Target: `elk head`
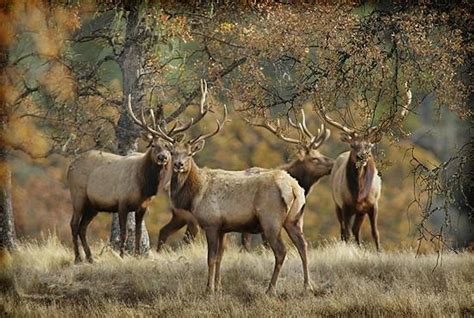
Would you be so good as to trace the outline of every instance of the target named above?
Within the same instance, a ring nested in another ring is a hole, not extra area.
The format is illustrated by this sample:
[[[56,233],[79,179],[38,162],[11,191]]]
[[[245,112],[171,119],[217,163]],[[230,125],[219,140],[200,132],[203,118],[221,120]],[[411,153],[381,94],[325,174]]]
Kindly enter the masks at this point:
[[[329,129],[326,129],[324,124],[321,125],[316,134],[311,133],[307,127],[305,114],[303,109],[301,109],[301,120],[299,120],[295,113],[295,120],[294,122],[288,114],[287,118],[290,127],[297,131],[298,139],[289,137],[283,134],[284,129],[280,126],[280,120],[276,120],[276,124],[272,124],[268,121],[264,121],[263,123],[254,123],[244,118],[251,125],[264,128],[271,132],[280,139],[288,143],[296,145],[298,148],[297,157],[296,159],[299,164],[308,175],[323,176],[330,173],[334,163],[334,160],[320,153],[318,149],[329,138],[331,133]]]
[[[173,164],[173,171],[177,173],[186,173],[192,165],[192,157],[203,149],[205,145],[205,140],[219,133],[227,119],[227,108],[224,104],[224,118],[222,122],[217,121],[217,128],[212,132],[202,135],[202,134],[186,141],[184,134],[177,135],[177,132],[183,132],[200,121],[208,112],[209,108],[207,101],[207,83],[203,80],[201,80],[201,94],[200,111],[198,117],[191,119],[188,123],[178,128],[177,129],[176,124],[168,131],[160,126],[156,126],[158,136],[163,139],[165,148],[170,152]]]
[[[129,94],[127,108],[130,115],[134,122],[144,130],[144,138],[149,142],[148,145],[152,160],[158,165],[163,166],[167,165],[171,159],[171,155],[166,146],[166,144],[157,128],[154,111],[150,109],[150,115],[152,122],[152,126],[148,125],[146,121],[143,109],[142,107],[140,115],[141,120],[137,118],[133,111],[131,101],[131,97]],[[173,135],[185,130],[190,126],[191,126],[192,122],[178,127],[178,123],[175,123],[169,135]]]
[[[328,116],[325,109],[320,102],[318,106],[319,112],[322,118],[329,124],[337,128],[341,131],[341,141],[349,144],[351,148],[351,154],[356,163],[357,166],[362,167],[366,166],[369,159],[372,155],[372,149],[375,144],[379,142],[388,128],[393,124],[401,122],[408,112],[408,107],[410,104],[412,99],[412,95],[407,83],[405,83],[407,101],[402,107],[399,117],[396,117],[397,113],[394,114],[380,123],[379,125],[371,127],[364,133],[359,134],[355,129],[352,129],[340,123]]]

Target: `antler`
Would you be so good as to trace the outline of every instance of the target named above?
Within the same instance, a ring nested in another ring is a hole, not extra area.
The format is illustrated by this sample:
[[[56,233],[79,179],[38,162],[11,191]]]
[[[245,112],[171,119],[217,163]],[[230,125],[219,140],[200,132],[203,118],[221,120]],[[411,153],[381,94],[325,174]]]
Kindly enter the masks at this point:
[[[323,107],[322,103],[318,103],[317,108],[318,106],[320,116],[329,124],[341,130],[350,136],[354,135],[355,134],[355,130],[348,127],[340,123],[328,116],[324,106]]]
[[[207,139],[215,135],[220,132],[220,131],[227,120],[228,110],[227,111],[227,107],[224,103],[224,116],[222,122],[219,122],[218,118],[217,120],[216,118],[217,126],[217,127],[215,131],[207,134],[201,135],[189,141],[189,144],[193,144],[199,142],[199,141]]]
[[[173,139],[162,132],[162,131],[160,127],[156,125],[155,118],[153,111],[151,111],[153,125],[158,129],[158,131],[146,124],[143,108],[141,108],[141,120],[137,118],[133,111],[131,103],[131,96],[129,93],[128,97],[128,101],[127,108],[129,114],[135,123],[145,130],[152,134],[153,136],[160,137],[171,142],[173,141]]]
[[[302,121],[298,123],[298,126],[302,132],[304,132],[310,139],[309,143],[305,144],[308,149],[314,148],[312,149],[316,149],[320,147],[330,136],[330,130],[325,127],[324,123],[323,122],[318,130],[316,135],[313,135],[309,130],[306,125],[306,119],[305,114],[303,109],[301,109]]]
[[[256,123],[251,121],[244,117],[242,118],[249,124],[253,126],[260,127],[262,127],[266,129],[271,132],[279,138],[286,142],[296,144],[300,144],[301,140],[299,140],[285,136],[282,134],[282,130],[283,130],[280,124],[280,120],[278,118],[276,122],[276,127],[272,126],[269,121],[265,120],[261,123]],[[292,122],[291,122],[289,118],[290,125],[291,125],[295,127],[297,126]],[[300,138],[301,139],[301,135]]]
[[[402,110],[400,112],[400,117],[396,118],[393,118],[397,115],[395,114],[378,125],[370,128],[367,133],[368,138],[369,137],[374,136],[382,133],[388,128],[396,121],[398,122],[402,121],[404,117],[408,114],[409,109],[408,108],[411,103],[412,99],[412,94],[407,82],[405,82],[406,94],[406,100],[407,98],[406,104],[402,106]]]

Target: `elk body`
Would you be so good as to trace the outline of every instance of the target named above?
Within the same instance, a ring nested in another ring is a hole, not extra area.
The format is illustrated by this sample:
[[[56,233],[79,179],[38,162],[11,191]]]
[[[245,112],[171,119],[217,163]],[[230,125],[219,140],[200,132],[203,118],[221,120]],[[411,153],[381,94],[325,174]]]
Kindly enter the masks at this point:
[[[351,229],[358,245],[360,245],[360,229],[366,215],[368,215],[371,227],[371,232],[377,251],[380,251],[380,241],[377,223],[378,207],[378,202],[380,197],[382,184],[381,179],[378,173],[372,151],[374,144],[380,141],[384,132],[395,118],[391,118],[383,122],[379,126],[371,127],[364,135],[359,135],[356,131],[345,126],[329,117],[322,106],[320,106],[320,111],[323,118],[330,124],[342,131],[342,140],[350,145],[351,150],[343,153],[336,158],[330,177],[330,181],[332,189],[332,193],[336,208],[336,213],[341,229],[341,239],[345,241],[349,240]],[[400,120],[408,113],[408,106],[411,102],[411,92],[407,87],[407,103],[402,108]],[[352,217],[354,220],[351,227]]]

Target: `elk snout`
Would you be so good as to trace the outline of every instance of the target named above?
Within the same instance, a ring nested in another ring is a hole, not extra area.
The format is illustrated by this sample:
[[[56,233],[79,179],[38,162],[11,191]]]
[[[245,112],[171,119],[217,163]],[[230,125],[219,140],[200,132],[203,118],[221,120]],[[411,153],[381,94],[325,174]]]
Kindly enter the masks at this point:
[[[157,156],[157,160],[159,164],[165,164],[168,160],[167,156],[164,154],[160,154]]]
[[[180,173],[184,172],[184,163],[180,161],[176,162],[174,162],[173,167],[174,171],[176,172],[180,172]]]

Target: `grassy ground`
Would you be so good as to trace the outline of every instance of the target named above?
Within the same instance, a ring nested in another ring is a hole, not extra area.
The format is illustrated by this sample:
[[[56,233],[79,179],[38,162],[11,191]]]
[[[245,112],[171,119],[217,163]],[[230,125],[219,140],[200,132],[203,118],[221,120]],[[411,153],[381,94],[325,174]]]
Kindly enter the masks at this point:
[[[443,254],[439,260],[437,255],[426,255],[415,257],[414,252],[388,252],[378,255],[374,252],[335,242],[320,248],[310,250],[310,270],[316,290],[314,294],[303,291],[301,266],[299,258],[294,250],[290,250],[282,271],[276,296],[268,296],[264,294],[273,266],[273,255],[270,251],[258,250],[253,253],[241,253],[237,247],[229,246],[224,254],[223,267],[223,290],[211,296],[204,293],[207,270],[205,244],[198,243],[160,254],[152,253],[146,258],[138,259],[127,257],[122,260],[112,251],[95,246],[96,264],[72,265],[72,251],[53,238],[41,243],[23,243],[13,255],[4,256],[0,273],[0,316],[5,313],[17,316],[78,317],[169,316],[173,317],[194,316],[245,316],[258,317],[281,316],[447,316],[474,316],[474,254]]]

